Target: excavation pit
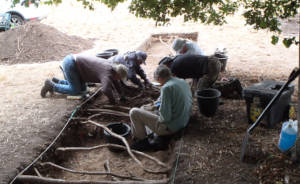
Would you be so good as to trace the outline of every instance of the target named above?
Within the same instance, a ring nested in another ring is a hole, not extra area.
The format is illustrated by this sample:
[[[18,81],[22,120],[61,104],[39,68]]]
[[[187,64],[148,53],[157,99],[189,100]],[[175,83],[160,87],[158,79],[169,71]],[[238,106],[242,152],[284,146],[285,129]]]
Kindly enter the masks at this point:
[[[152,102],[159,97],[159,87],[154,87],[147,89],[143,92],[139,91],[132,83],[131,87],[125,89],[127,101],[115,106],[110,105],[107,98],[99,92],[96,96],[83,103],[81,107],[72,114],[64,129],[58,137],[42,155],[26,169],[22,171],[22,175],[18,175],[14,183],[38,183],[48,179],[57,181],[61,179],[67,182],[78,181],[101,181],[108,183],[114,181],[139,181],[139,183],[150,180],[154,183],[167,183],[172,175],[174,164],[176,160],[176,154],[178,147],[178,139],[172,141],[167,149],[163,151],[139,153],[133,151],[133,156],[123,147],[106,142],[103,128],[113,122],[121,122],[129,126],[130,120],[128,115],[129,111],[132,107],[138,107]],[[171,54],[170,46],[174,39],[179,37],[186,38],[197,41],[197,33],[181,33],[179,34],[160,34],[152,35],[139,47],[135,50],[143,50],[148,54],[147,65],[142,65],[149,79],[153,82],[153,73],[160,59]],[[116,148],[125,150],[126,151],[116,153],[110,151],[110,148]],[[131,140],[127,138],[128,144]],[[97,84],[96,89],[100,87]]]

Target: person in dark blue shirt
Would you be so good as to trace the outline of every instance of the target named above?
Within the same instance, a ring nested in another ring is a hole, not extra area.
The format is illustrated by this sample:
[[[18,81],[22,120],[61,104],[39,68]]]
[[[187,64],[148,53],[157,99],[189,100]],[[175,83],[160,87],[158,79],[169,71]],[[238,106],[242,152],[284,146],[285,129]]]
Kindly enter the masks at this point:
[[[109,59],[110,62],[116,64],[121,64],[125,65],[128,69],[128,79],[134,84],[141,88],[143,88],[146,86],[152,86],[147,78],[145,73],[141,66],[141,64],[146,64],[145,61],[147,57],[147,55],[145,52],[141,51],[134,51],[132,52],[128,52],[124,54],[122,54],[116,55],[110,58]],[[145,80],[144,81],[144,86],[142,83],[140,79],[138,79],[136,75],[139,75],[141,79]]]

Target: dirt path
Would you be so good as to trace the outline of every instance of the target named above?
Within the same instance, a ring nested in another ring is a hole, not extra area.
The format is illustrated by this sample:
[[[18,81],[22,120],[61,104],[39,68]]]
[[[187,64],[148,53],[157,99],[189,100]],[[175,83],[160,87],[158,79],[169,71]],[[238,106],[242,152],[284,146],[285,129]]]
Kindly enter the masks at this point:
[[[199,32],[198,44],[202,47],[206,54],[212,54],[217,45],[222,45],[227,48],[229,57],[227,70],[234,75],[251,75],[260,80],[265,78],[286,79],[288,74],[298,63],[298,47],[294,46],[288,49],[281,45],[274,46],[270,44],[271,34],[264,31],[254,31],[249,27],[245,27],[240,17],[233,17],[228,20],[229,24],[222,27],[206,26],[199,23],[183,23],[182,18],[178,17],[167,27],[155,27],[152,21],[135,18],[124,9],[125,5],[118,6],[114,12],[102,6],[96,7],[96,11],[92,12],[79,8],[76,2],[65,1],[62,5],[54,9],[47,19],[43,20],[42,23],[53,26],[57,29],[70,35],[75,35],[84,38],[92,38],[96,40],[94,48],[85,52],[93,54],[108,48],[116,48],[123,52],[137,48],[150,34],[164,32]],[[53,99],[49,98],[43,99],[39,97],[40,89],[44,80],[55,75],[61,77],[61,73],[58,67],[59,62],[50,62],[43,64],[17,65],[7,66],[0,65],[0,105],[0,127],[1,131],[0,138],[0,183],[6,183],[16,174],[19,169],[23,168],[53,139],[64,122],[66,114],[68,117],[78,101],[69,101],[63,97]],[[153,51],[152,57],[159,59],[162,55],[154,53],[160,51]],[[152,78],[152,69],[145,72]]]

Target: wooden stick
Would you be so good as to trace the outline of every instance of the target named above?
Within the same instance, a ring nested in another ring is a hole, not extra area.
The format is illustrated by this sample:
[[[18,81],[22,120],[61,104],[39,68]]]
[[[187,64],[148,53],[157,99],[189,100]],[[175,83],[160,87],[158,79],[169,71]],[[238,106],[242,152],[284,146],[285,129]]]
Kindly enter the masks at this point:
[[[159,180],[155,180],[137,181],[93,181],[83,180],[79,180],[73,181],[75,180],[67,181],[68,180],[50,178],[34,176],[26,175],[21,175],[16,178],[18,182],[19,181],[32,183],[47,184],[167,184],[170,180],[170,178]]]
[[[102,90],[101,92],[102,88],[103,87],[99,87],[95,92],[81,103],[80,106],[83,106],[88,103],[91,99],[95,97],[96,98],[103,95]]]
[[[39,177],[43,177],[38,170],[38,169],[34,167],[34,170]]]
[[[105,164],[104,162],[104,167],[107,173],[108,171],[110,173],[111,172],[110,169],[109,164],[109,160],[106,160]]]
[[[104,168],[106,172],[111,173],[110,167],[109,164],[109,160],[106,160],[104,164]],[[110,180],[111,179],[114,181],[121,181],[119,180],[115,177],[114,176],[110,176]]]
[[[141,97],[144,95],[144,91],[141,92],[141,93],[134,97],[128,99],[131,101]]]
[[[124,146],[119,145],[115,144],[102,144],[104,145],[99,145],[91,147],[60,147],[55,150],[58,151],[88,151],[105,147],[111,147],[126,150],[126,147]],[[143,156],[155,162],[159,165],[163,167],[167,167],[167,165],[156,158],[150,155],[139,151],[133,150],[131,150],[132,152],[141,156]]]
[[[96,172],[82,171],[78,171],[66,168],[58,165],[51,162],[43,162],[45,163],[40,163],[41,166],[45,166],[46,165],[51,166],[64,171],[77,174],[95,175],[108,175],[121,178],[124,179],[134,180],[139,181],[145,181],[144,179],[140,178],[133,177],[120,175],[109,172]]]
[[[104,125],[98,123],[94,121],[89,120],[85,122],[81,122],[83,123],[81,124],[90,123],[94,125],[102,128],[106,131],[111,135],[121,140],[125,144],[127,152],[138,165],[143,168],[143,170],[149,173],[158,174],[164,174],[168,172],[170,170],[168,169],[160,171],[155,171],[145,168],[143,164],[142,164],[140,160],[138,160],[132,152],[130,147],[128,143],[125,138],[113,132],[108,128]]]
[[[118,115],[122,115],[127,117],[130,115],[127,113],[123,113],[125,112],[118,111],[107,109],[87,109],[88,112],[96,112],[105,113],[109,113]]]
[[[128,112],[131,108],[124,106],[108,105],[103,105],[104,108],[118,108],[124,110],[128,110]]]
[[[72,117],[72,120],[87,120],[89,118],[81,117]]]

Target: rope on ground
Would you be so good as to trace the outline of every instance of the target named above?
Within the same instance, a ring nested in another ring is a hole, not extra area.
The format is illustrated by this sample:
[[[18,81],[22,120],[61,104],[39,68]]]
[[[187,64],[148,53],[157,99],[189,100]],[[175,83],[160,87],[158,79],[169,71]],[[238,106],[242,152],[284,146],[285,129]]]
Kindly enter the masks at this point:
[[[177,153],[176,161],[174,169],[173,176],[170,178],[172,179],[171,184],[174,184],[175,182],[176,172],[178,167],[179,159],[182,147],[182,145],[184,141],[183,142],[184,134],[184,130],[183,130],[181,138],[180,143],[179,149]]]

